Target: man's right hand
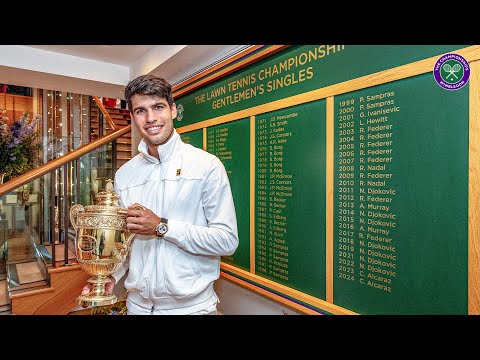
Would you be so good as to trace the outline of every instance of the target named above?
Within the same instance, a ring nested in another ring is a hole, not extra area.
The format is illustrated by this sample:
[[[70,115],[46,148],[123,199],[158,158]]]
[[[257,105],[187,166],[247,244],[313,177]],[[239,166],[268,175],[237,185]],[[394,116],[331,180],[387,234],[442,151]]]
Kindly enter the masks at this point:
[[[108,294],[112,294],[115,284],[116,283],[114,278],[111,275],[110,278],[110,282],[105,284],[105,290]],[[81,295],[88,295],[91,291],[93,287],[93,285],[89,283],[90,284],[85,285],[82,291]]]

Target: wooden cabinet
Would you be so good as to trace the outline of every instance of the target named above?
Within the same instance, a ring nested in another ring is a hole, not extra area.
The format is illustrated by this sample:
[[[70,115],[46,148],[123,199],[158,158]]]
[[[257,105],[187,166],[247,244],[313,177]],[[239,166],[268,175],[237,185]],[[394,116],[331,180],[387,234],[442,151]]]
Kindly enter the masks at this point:
[[[29,96],[16,95],[10,94],[0,93],[0,109],[6,109],[6,115],[10,121],[14,121],[19,119],[24,112],[28,112],[32,113],[34,105],[33,97]]]

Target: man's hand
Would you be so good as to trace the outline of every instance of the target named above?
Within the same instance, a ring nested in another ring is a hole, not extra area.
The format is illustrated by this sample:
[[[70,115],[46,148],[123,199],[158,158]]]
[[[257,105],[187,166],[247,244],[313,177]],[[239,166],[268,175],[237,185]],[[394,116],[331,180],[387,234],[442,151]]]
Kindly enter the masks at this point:
[[[129,232],[136,234],[147,235],[156,235],[156,226],[160,223],[161,219],[154,213],[150,210],[137,203],[135,203],[127,208],[127,217],[126,221]]]
[[[111,275],[110,278],[110,282],[106,284],[105,285],[105,291],[109,294],[111,295],[113,292],[114,287],[116,282],[114,278]],[[81,296],[82,295],[88,295],[91,291],[93,287],[93,285],[91,284],[86,284],[82,290]]]

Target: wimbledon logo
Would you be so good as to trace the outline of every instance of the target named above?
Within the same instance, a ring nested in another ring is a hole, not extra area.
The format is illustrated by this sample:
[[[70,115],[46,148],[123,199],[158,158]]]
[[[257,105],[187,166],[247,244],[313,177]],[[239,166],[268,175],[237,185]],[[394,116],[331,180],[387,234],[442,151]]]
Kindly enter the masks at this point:
[[[470,76],[470,68],[467,60],[458,54],[450,53],[451,54],[446,54],[439,58],[436,63],[433,71],[434,77],[438,85],[447,90],[458,90],[466,85]]]
[[[184,108],[182,104],[178,104],[180,105],[177,105],[177,117],[176,117],[178,121],[181,121],[183,119],[184,113]]]

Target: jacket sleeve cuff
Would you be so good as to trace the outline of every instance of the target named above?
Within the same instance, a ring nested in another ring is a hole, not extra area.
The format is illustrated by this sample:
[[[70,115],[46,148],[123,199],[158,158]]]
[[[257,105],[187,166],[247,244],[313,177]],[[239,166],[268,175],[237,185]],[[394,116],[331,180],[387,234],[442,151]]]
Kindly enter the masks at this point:
[[[175,220],[169,220],[168,223],[168,231],[164,237],[167,240],[179,246],[184,239],[185,235],[186,222]]]

